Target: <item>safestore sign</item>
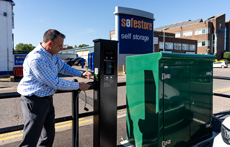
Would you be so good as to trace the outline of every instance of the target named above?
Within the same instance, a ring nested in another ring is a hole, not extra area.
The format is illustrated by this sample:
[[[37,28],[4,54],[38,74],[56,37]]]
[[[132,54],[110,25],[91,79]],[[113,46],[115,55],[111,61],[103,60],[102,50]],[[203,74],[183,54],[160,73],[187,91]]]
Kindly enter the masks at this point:
[[[143,11],[129,8],[120,7],[116,7],[115,10],[116,19],[115,30],[119,44],[119,54],[139,54],[152,53],[153,51],[153,14],[148,12]]]
[[[25,59],[26,55],[15,55],[15,65],[23,65],[23,63]]]

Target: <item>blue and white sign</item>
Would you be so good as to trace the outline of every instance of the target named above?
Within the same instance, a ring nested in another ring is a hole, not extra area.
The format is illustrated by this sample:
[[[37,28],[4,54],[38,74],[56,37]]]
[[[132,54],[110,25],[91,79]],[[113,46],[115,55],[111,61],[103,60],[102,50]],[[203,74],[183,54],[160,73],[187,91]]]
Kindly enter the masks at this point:
[[[116,6],[115,9],[114,16],[115,14],[115,35],[113,39],[118,41],[118,59],[119,71],[123,71],[123,64],[125,68],[126,66],[126,57],[129,56],[140,54],[153,53],[153,35],[154,29],[153,22],[154,20],[153,13],[148,12],[136,9],[124,7],[120,7]]]
[[[121,14],[119,16],[119,30],[118,34],[119,46],[119,54],[137,54],[152,53],[153,51],[153,20],[135,16],[131,15],[127,15]]]
[[[28,55],[15,55],[15,59],[14,62],[15,60],[15,65],[23,65],[23,63],[25,59],[25,57]]]

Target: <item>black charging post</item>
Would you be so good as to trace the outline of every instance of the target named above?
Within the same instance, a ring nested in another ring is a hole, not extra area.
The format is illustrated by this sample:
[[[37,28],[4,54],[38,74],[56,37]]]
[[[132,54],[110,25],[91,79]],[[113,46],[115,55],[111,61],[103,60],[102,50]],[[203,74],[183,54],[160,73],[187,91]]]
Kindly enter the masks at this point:
[[[98,39],[94,41],[94,114],[94,136],[93,141],[94,147],[116,147],[117,141],[117,43],[119,42],[108,40]]]

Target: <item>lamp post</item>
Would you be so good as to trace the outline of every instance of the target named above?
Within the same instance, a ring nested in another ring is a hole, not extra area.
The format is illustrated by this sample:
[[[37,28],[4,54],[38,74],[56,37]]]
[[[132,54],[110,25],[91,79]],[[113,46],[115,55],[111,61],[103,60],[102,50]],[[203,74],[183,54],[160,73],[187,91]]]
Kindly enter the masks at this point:
[[[165,30],[168,30],[170,28],[164,28],[163,31],[163,52],[165,52]]]
[[[206,48],[207,44],[206,45],[207,41],[207,37],[206,30],[206,25],[207,27],[206,20],[204,26],[205,26],[204,30],[205,28],[205,44],[206,50],[205,48],[206,53],[204,54],[208,54],[207,47]]]

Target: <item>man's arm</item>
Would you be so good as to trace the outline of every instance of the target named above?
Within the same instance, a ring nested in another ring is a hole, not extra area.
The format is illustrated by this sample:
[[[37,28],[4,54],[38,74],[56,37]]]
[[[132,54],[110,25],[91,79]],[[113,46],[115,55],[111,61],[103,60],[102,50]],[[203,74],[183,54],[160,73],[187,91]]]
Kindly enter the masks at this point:
[[[53,89],[68,90],[74,90],[79,88],[79,83],[77,82],[72,82],[67,80],[61,79],[59,79],[57,73],[53,72],[50,67],[40,60],[32,60],[30,64],[30,68],[31,68],[33,74],[39,82],[50,87],[55,88]]]
[[[76,69],[71,67],[67,64],[64,62],[58,57],[58,65],[59,73],[61,73],[67,75],[77,76],[90,79],[92,75],[91,74],[91,73],[87,71],[85,72],[81,72],[77,70]]]
[[[58,62],[57,60],[58,68],[58,72],[62,74],[67,75],[77,76],[81,77],[82,76],[82,72],[77,70],[78,69],[73,68],[67,64],[58,57],[57,58]]]

